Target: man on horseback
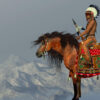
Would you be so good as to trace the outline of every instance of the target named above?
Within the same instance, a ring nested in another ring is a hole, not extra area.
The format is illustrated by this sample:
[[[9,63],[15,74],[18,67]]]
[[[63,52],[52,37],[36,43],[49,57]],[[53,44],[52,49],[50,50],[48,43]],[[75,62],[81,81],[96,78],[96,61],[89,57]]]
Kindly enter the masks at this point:
[[[85,59],[89,62],[85,62],[87,63],[85,64],[92,65],[92,60],[91,56],[89,52],[89,46],[93,46],[96,42],[95,34],[97,26],[97,23],[95,17],[96,19],[98,15],[99,17],[100,11],[98,7],[94,5],[90,5],[86,10],[85,16],[86,14],[87,25],[85,31],[84,31],[76,38],[79,39],[81,38],[79,37],[84,38],[83,42],[82,43],[82,48],[84,48],[85,54]]]

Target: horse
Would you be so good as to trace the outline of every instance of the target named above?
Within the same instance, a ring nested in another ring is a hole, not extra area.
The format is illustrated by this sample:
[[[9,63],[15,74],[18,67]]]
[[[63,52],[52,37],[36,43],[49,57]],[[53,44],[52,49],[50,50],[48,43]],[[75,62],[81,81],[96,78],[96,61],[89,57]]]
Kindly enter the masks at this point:
[[[55,63],[57,66],[61,67],[62,60],[63,61],[64,61],[65,68],[66,67],[69,71],[69,75],[72,79],[73,85],[74,95],[72,99],[73,100],[79,100],[79,99],[81,96],[81,76],[77,74],[78,64],[78,58],[80,53],[79,50],[79,42],[76,38],[75,35],[74,35],[70,33],[66,33],[62,32],[54,31],[55,32],[47,33],[46,33],[40,36],[38,39],[34,41],[34,45],[39,45],[40,43],[40,46],[37,51],[36,54],[37,57],[39,58],[43,56],[45,56],[46,53],[49,58],[50,58],[51,62],[51,63]]]

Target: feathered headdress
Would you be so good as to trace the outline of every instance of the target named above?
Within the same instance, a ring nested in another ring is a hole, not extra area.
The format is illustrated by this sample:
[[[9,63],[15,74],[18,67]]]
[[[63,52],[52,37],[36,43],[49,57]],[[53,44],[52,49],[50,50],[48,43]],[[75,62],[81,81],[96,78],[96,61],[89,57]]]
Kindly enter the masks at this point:
[[[100,8],[96,5],[91,5],[86,9],[86,13],[87,11],[91,11],[92,12],[94,17],[97,18],[100,14]]]

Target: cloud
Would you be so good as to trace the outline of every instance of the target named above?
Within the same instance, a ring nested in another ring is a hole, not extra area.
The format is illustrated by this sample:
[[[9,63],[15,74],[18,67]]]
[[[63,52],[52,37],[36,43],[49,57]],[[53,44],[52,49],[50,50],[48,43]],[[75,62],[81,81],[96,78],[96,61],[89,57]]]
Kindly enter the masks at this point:
[[[0,64],[0,100],[48,100],[49,97],[49,100],[63,100],[68,99],[68,98],[73,96],[73,90],[72,81],[68,81],[67,79],[68,75],[68,70],[63,66],[62,65],[62,70],[61,72],[57,72],[55,68],[51,67],[48,66],[48,65],[34,61],[32,62],[28,62],[20,58],[21,57],[11,55],[4,63]],[[100,84],[99,84],[100,82],[95,80],[97,79],[96,78],[92,78],[90,79],[82,79],[82,94],[86,95],[85,94],[85,92],[96,90]]]

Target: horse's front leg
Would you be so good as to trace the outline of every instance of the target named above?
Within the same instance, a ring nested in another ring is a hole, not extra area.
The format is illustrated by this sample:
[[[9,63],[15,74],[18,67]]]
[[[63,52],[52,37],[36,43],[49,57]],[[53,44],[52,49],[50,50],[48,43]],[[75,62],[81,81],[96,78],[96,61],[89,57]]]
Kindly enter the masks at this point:
[[[70,70],[72,79],[73,81],[74,92],[74,96],[72,100],[79,100],[80,93],[79,88],[80,90],[80,85],[78,81],[77,70],[77,52],[75,48],[73,48],[70,50],[66,48],[68,50],[64,50],[66,51],[64,57],[64,63],[67,69],[68,68]]]
[[[79,97],[81,97],[81,79],[79,79]]]
[[[80,88],[81,84],[80,82],[81,82],[79,78],[76,79],[72,78],[73,80],[73,84],[74,92],[74,96],[72,100],[79,100],[79,97],[81,97],[81,86]]]

